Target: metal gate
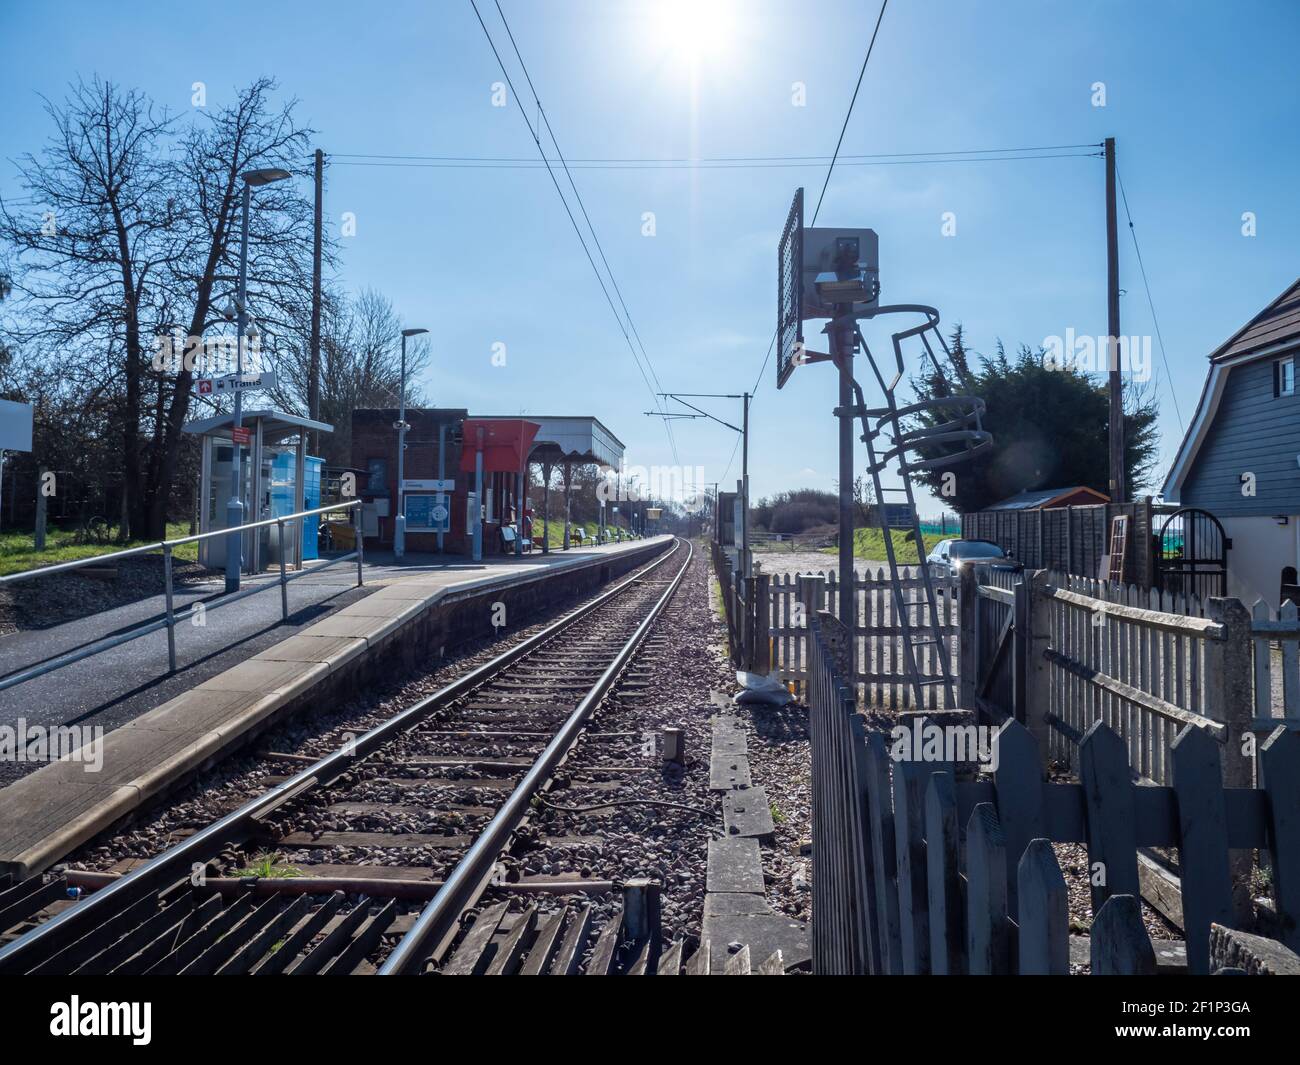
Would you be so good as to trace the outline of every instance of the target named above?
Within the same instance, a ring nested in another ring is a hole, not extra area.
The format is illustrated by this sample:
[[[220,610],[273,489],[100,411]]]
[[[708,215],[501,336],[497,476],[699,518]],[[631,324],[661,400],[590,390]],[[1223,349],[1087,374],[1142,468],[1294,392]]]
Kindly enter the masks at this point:
[[[1209,596],[1226,596],[1226,553],[1231,547],[1231,542],[1218,519],[1211,512],[1196,508],[1182,508],[1169,515],[1164,522],[1159,533],[1157,549],[1157,568],[1161,588],[1167,592],[1189,596],[1194,595],[1203,602]]]

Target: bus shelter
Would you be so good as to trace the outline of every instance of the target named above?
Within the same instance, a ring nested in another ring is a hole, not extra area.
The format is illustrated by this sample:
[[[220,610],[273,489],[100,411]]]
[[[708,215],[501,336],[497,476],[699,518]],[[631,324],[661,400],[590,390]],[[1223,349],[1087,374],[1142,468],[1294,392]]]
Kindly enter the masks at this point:
[[[241,497],[245,524],[273,518],[321,506],[321,459],[306,454],[308,432],[333,433],[333,425],[269,409],[243,412],[242,427],[247,433],[247,442],[242,446]],[[227,413],[188,422],[183,431],[201,437],[202,451],[199,478],[199,533],[226,529],[226,510],[230,498],[232,466],[237,454],[233,436],[233,414]],[[242,533],[242,572],[255,573],[280,562],[278,539],[274,526]],[[285,562],[300,570],[304,560],[318,558],[319,515],[302,521],[301,534],[293,535],[286,529]],[[216,537],[199,542],[199,563],[217,571],[225,567],[228,537]]]

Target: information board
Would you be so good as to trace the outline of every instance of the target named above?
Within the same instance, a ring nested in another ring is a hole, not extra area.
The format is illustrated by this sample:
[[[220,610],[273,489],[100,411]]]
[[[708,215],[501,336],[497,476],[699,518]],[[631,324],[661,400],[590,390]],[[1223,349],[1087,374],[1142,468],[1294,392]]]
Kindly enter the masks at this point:
[[[441,493],[415,493],[404,496],[406,527],[408,532],[450,532],[450,509],[446,495]]]

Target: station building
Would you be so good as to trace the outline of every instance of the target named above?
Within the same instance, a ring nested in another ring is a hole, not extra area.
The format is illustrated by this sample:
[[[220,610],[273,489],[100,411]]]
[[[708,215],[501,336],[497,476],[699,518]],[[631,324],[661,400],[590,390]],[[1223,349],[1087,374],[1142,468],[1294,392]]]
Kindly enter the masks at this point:
[[[408,408],[404,466],[407,552],[472,553],[470,506],[481,474],[482,551],[485,557],[511,549],[502,528],[518,525],[521,509],[533,527],[533,539],[542,547],[543,514],[547,511],[549,488],[529,491],[530,469],[538,466],[548,486],[554,471],[560,471],[567,505],[573,469],[588,464],[617,469],[623,464],[624,444],[592,416],[473,416],[464,408]],[[392,548],[398,504],[398,408],[353,410],[351,426],[352,462],[363,507],[362,522],[367,550]],[[563,508],[549,520],[565,523]]]

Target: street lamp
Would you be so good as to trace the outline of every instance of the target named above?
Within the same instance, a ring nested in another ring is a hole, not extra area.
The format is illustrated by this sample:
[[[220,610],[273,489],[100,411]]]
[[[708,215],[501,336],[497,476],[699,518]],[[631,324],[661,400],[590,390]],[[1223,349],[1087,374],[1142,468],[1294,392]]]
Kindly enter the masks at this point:
[[[275,168],[248,171],[243,174],[240,262],[237,302],[237,357],[232,438],[233,452],[232,456],[231,495],[227,508],[226,523],[228,529],[237,530],[244,520],[242,497],[242,445],[237,438],[240,434],[234,430],[242,429],[242,394],[241,383],[247,314],[246,297],[247,275],[248,220],[252,187],[259,187],[292,177],[289,171]],[[238,592],[240,585],[242,557],[242,532],[232,531],[227,539],[226,556],[226,593]]]
[[[406,522],[404,511],[404,439],[408,427],[405,418],[406,342],[408,337],[429,332],[423,328],[409,328],[401,330],[401,376],[399,406],[399,417],[396,427],[398,431],[398,467],[397,471],[398,487],[397,512],[395,519],[394,548],[394,558],[399,561],[404,557]]]

